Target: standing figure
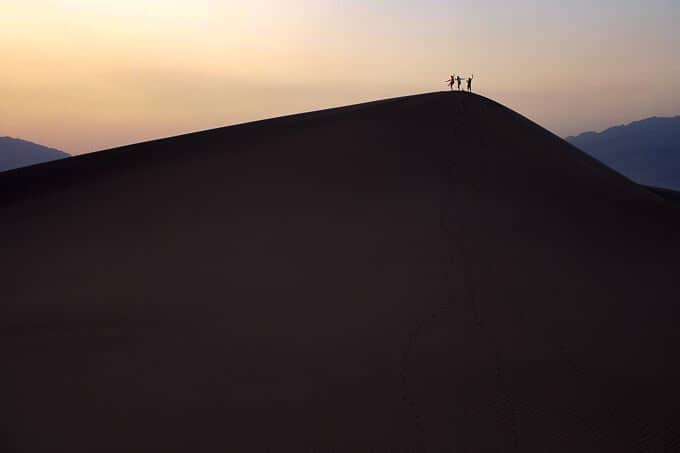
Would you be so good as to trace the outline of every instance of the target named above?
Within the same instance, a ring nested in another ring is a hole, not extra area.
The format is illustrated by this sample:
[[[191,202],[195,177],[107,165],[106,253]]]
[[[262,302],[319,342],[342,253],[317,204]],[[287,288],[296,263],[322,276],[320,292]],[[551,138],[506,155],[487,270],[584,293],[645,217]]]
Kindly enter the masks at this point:
[[[451,91],[453,91],[453,89],[455,81],[455,75],[451,75],[449,81],[448,79],[448,84],[450,87]]]
[[[461,84],[462,80],[460,76],[457,76],[456,81],[457,79],[457,85],[459,92],[461,89]]]
[[[472,76],[467,79],[467,86],[468,92],[471,92],[472,88],[472,83],[474,76],[473,74]]]

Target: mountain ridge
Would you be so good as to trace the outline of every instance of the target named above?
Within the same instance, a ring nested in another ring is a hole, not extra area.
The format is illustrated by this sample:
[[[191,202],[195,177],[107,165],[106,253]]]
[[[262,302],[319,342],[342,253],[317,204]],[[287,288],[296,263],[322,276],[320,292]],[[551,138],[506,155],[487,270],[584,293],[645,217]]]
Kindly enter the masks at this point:
[[[0,172],[7,171],[17,168],[41,163],[63,158],[70,157],[69,154],[54,148],[44,146],[25,140],[6,136],[0,138]]]
[[[653,117],[610,128],[598,133],[590,132],[565,138],[571,143],[634,181],[647,186],[664,187],[671,190],[680,190],[680,116],[673,117]]]
[[[578,134],[565,137],[565,140],[569,141],[576,140],[583,137],[589,137],[598,136],[614,132],[622,131],[629,127],[636,127],[654,123],[660,121],[676,121],[680,120],[680,115],[670,116],[658,116],[654,115],[646,118],[608,127],[600,131],[586,131]]]

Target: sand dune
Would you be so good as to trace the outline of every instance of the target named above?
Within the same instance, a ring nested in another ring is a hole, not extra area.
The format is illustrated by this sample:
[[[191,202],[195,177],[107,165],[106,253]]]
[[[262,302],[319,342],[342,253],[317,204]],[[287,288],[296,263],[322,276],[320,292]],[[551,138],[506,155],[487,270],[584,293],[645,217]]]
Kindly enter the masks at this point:
[[[680,448],[680,365],[680,263],[680,210],[623,178],[521,116],[481,96],[458,93],[433,93],[252,123],[151,142],[45,164],[0,175],[3,296],[0,311],[2,378],[0,389],[0,440],[8,451],[314,451],[595,452],[672,451]]]

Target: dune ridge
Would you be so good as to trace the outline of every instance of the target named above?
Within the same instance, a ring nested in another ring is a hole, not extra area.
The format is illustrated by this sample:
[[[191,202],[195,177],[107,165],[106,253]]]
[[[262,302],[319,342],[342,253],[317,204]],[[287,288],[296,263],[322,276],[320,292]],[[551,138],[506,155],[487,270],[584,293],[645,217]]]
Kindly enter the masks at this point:
[[[424,451],[670,451],[680,446],[678,366],[680,211],[515,112],[479,95],[441,92],[284,117],[160,140],[48,163],[0,175],[0,232],[5,242],[1,261],[6,296],[0,306],[0,351],[6,370],[0,388],[2,435],[8,451],[199,451],[203,450]]]

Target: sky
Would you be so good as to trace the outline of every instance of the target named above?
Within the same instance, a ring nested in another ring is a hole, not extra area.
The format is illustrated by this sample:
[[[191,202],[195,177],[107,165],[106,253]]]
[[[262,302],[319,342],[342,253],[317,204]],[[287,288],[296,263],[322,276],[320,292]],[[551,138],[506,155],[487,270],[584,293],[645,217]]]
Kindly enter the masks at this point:
[[[444,0],[260,0],[0,0],[0,136],[18,137],[76,154],[157,138],[287,114],[378,99],[447,89],[445,81],[451,73],[475,76],[475,90],[512,108],[561,136],[594,130],[651,116],[672,116],[680,113],[680,0],[569,0],[490,0],[466,1]]]

